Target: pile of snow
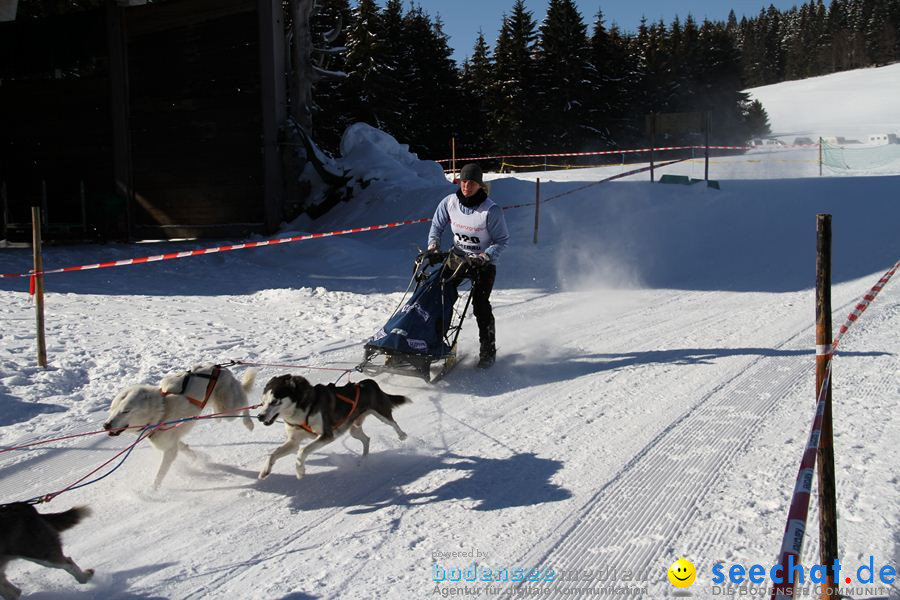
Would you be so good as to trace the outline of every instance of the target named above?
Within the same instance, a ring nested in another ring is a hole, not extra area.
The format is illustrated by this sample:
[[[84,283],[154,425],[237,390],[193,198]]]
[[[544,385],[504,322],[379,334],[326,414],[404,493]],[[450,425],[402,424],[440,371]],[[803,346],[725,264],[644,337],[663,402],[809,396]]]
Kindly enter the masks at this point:
[[[401,189],[414,189],[444,184],[446,180],[441,167],[433,161],[419,159],[416,154],[410,152],[408,145],[399,143],[393,136],[364,123],[356,123],[347,128],[340,143],[341,158],[338,160],[342,168],[355,177],[367,181],[380,181],[386,190],[389,186]]]

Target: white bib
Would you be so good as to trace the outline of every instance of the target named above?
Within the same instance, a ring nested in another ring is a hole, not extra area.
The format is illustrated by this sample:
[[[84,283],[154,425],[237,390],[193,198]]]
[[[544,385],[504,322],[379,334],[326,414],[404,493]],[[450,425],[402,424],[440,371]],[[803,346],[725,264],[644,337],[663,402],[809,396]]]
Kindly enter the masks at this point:
[[[487,229],[487,220],[488,212],[495,204],[488,198],[480,204],[472,214],[465,214],[461,211],[459,198],[454,194],[447,205],[450,222],[450,226],[454,237],[454,246],[467,254],[479,254],[483,252],[491,245],[492,241]]]

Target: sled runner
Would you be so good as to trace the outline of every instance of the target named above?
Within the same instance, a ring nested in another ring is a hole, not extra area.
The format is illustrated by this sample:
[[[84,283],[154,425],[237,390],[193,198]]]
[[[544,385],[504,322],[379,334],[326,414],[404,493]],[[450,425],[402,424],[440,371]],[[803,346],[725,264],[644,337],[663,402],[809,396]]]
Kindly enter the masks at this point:
[[[365,344],[363,361],[356,367],[357,371],[367,374],[389,373],[418,376],[431,383],[436,382],[448,373],[458,362],[457,342],[471,299],[470,294],[466,294],[466,299],[461,312],[455,309],[459,293],[453,279],[466,276],[467,266],[464,259],[450,252],[422,253],[416,258],[411,284],[415,281],[415,288],[408,301],[392,314],[385,325]],[[432,369],[437,369],[433,376]]]

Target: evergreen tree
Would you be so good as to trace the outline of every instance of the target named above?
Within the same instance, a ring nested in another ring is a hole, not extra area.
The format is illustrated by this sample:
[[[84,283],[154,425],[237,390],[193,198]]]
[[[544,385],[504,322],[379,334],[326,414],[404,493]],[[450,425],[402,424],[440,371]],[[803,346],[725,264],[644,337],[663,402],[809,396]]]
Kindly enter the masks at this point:
[[[401,0],[388,0],[380,15],[381,25],[380,47],[382,67],[379,72],[379,77],[386,94],[378,99],[377,105],[379,128],[401,140],[409,140],[409,105],[406,86],[409,80],[409,67],[406,62],[407,51],[405,44],[403,7]]]
[[[537,142],[537,149],[552,150],[558,148],[579,148],[587,140],[584,125],[588,115],[589,49],[586,27],[581,16],[572,0],[550,0],[546,16],[541,26],[536,58],[538,77],[537,96],[539,111],[533,118],[541,133]]]
[[[388,71],[383,62],[381,18],[375,0],[360,0],[353,12],[352,21],[347,34],[347,51],[345,59],[348,76],[345,85],[348,102],[348,115],[350,122],[364,122],[378,128],[385,128],[382,105],[389,92],[384,75]]]
[[[490,150],[486,145],[490,140],[489,94],[495,79],[490,49],[485,40],[483,32],[479,30],[478,37],[474,46],[472,57],[464,62],[461,78],[462,108],[457,134],[458,151],[466,154],[486,152]]]
[[[454,133],[461,104],[459,75],[445,34],[439,20],[435,22],[418,6],[412,5],[404,17],[403,42],[406,50],[401,75],[402,95],[406,120],[404,141],[423,157],[436,159],[448,156],[450,139]]]
[[[314,53],[314,60],[319,68],[332,72],[345,73],[347,65],[346,58],[347,28],[351,22],[351,12],[347,0],[320,0],[316,14],[311,23],[312,38],[316,47],[326,51]],[[327,77],[317,82],[315,86],[313,113],[313,131],[317,144],[332,153],[336,153],[344,130],[351,122],[351,109],[345,77]]]
[[[526,10],[524,0],[516,0],[511,15],[504,16],[495,48],[495,65],[496,81],[490,96],[490,111],[493,124],[491,136],[494,147],[505,152],[524,152],[534,148],[528,121],[534,114],[535,69],[533,56],[536,36],[536,25],[531,12]]]
[[[631,82],[628,76],[629,71],[625,53],[624,43],[616,27],[607,32],[602,11],[598,10],[594,23],[590,44],[588,108],[586,118],[586,125],[589,130],[589,135],[598,146],[607,147],[614,145],[621,126],[621,118],[625,108]]]

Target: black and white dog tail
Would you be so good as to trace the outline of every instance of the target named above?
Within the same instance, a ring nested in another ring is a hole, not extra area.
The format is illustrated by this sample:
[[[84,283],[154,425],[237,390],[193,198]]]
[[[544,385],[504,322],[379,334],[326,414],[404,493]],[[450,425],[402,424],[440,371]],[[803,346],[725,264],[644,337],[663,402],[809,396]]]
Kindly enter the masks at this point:
[[[40,515],[53,529],[60,532],[75,526],[84,518],[91,514],[90,508],[85,507],[76,507],[60,513],[46,513]]]
[[[412,402],[410,398],[400,395],[385,394],[389,400],[392,407],[399,406],[403,404],[410,403]]]

